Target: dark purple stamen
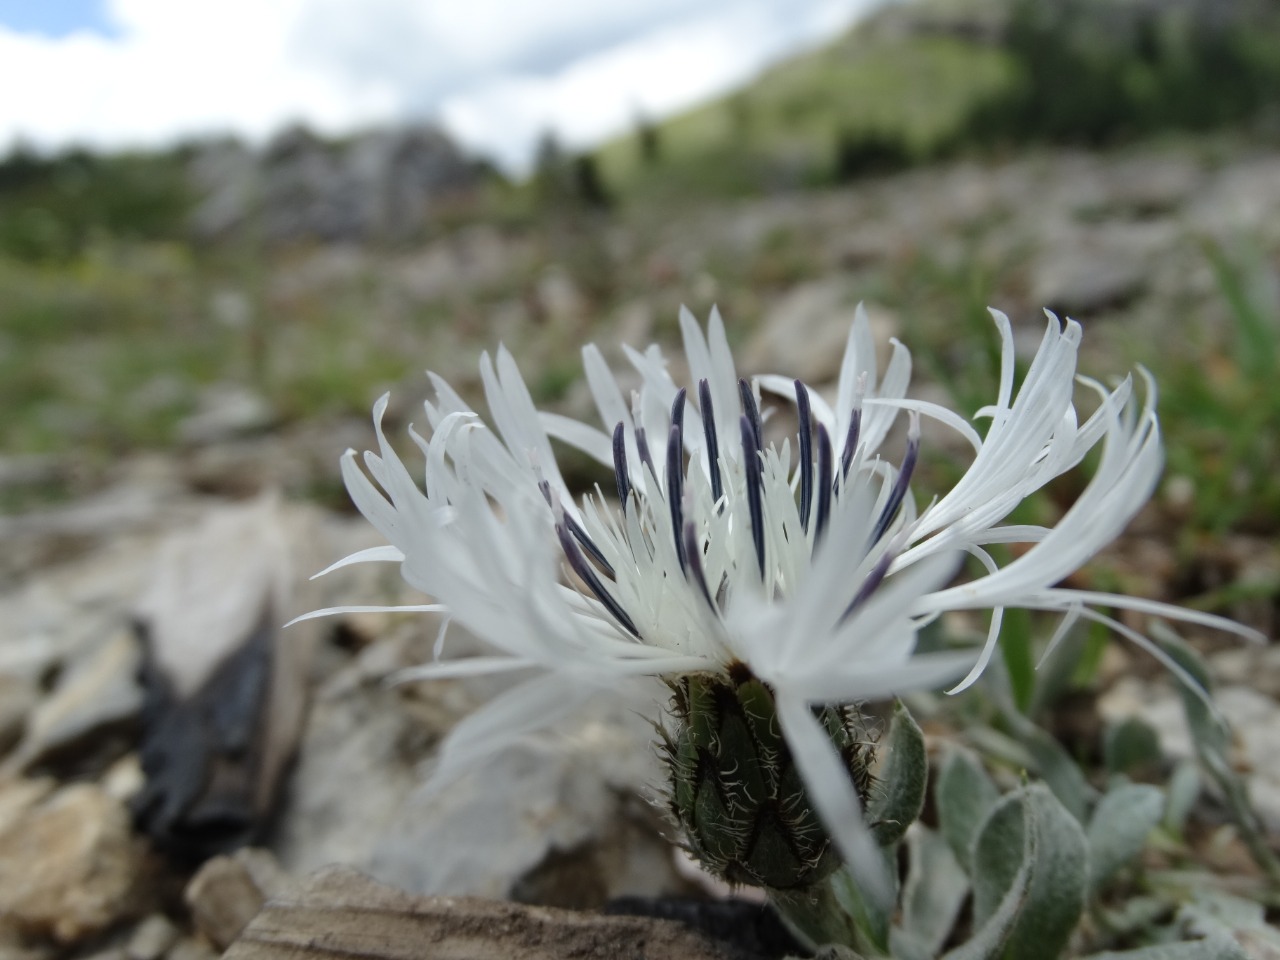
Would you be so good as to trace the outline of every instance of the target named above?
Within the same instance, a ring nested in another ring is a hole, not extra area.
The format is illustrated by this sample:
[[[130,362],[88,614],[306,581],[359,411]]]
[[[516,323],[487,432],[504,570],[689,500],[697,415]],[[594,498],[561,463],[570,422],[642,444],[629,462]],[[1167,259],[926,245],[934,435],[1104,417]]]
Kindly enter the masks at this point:
[[[762,420],[750,384],[744,379],[739,379],[738,383],[740,398],[744,413],[747,417],[751,427],[754,446],[757,452],[763,450],[762,435]]]
[[[765,545],[763,523],[762,491],[763,485],[761,457],[758,449],[756,434],[748,415],[743,415],[740,419],[740,428],[743,450],[747,498],[751,527],[761,578],[765,577]]]
[[[699,403],[703,424],[713,497],[716,502],[720,500],[723,490],[719,466],[718,441],[715,424],[711,393],[708,380],[704,378],[699,383]]]
[[[830,512],[833,488],[833,451],[829,435],[824,425],[819,423],[817,429],[818,443],[817,466],[817,503],[814,538],[815,547],[823,535]]]
[[[589,535],[574,518],[567,513],[563,513],[563,523],[572,535],[578,541],[591,557],[611,579],[616,579],[615,571]],[[556,506],[549,482],[544,479],[539,481],[538,486],[548,504],[554,511]]]
[[[638,639],[639,633],[630,617],[617,601],[605,588],[575,541],[574,537],[565,523],[557,523],[556,528],[558,539],[570,567],[621,626]],[[566,520],[568,515],[563,515]]]
[[[684,412],[687,396],[687,389],[682,387],[678,391],[673,401],[670,415],[671,423],[683,429]]]
[[[626,513],[630,490],[626,449],[624,423],[619,421],[613,433],[612,450],[614,463],[617,491],[623,514]]]
[[[616,573],[601,551],[588,534],[574,518],[566,513],[565,523],[576,540],[609,578],[616,580]]]
[[[646,430],[641,426],[637,426],[635,430],[635,437],[639,455],[644,466],[648,467],[650,474],[656,477],[656,469],[647,443]]]
[[[919,433],[913,429],[909,435],[907,449],[897,478],[888,500],[878,519],[870,543],[874,544],[880,540],[897,514],[905,498],[919,451]]]
[[[688,561],[687,574],[691,574],[698,585],[705,600],[713,613],[718,611],[707,584],[701,560],[702,552],[698,539],[696,527],[692,520],[687,520],[684,525],[683,537],[685,554]]]
[[[686,559],[682,532],[683,460],[683,420],[686,397],[686,390],[682,387],[677,394],[673,404],[671,416],[672,421],[669,436],[667,452],[667,486],[668,502],[672,520],[675,548],[682,572],[686,571]]]
[[[811,419],[811,410],[807,387],[797,378],[795,382],[797,409],[799,424],[800,514],[802,528],[808,532],[812,503],[813,473]]]
[[[839,623],[843,624],[875,591],[883,581],[893,561],[897,555],[896,551],[888,549],[881,556],[866,577],[852,600],[841,616]]]
[[[859,440],[862,411],[860,406],[852,409],[850,416],[850,422],[846,437],[841,459],[841,479],[846,481]]]

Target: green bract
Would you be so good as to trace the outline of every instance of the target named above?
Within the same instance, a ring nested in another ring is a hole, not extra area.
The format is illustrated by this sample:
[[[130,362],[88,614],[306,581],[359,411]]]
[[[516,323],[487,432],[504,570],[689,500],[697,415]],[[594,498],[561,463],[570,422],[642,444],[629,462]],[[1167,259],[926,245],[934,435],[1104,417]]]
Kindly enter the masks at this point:
[[[812,887],[832,875],[842,861],[807,797],[802,780],[780,730],[771,691],[743,667],[728,676],[693,674],[672,682],[674,729],[663,733],[671,777],[670,808],[685,833],[690,848],[706,869],[730,882],[761,886],[775,890],[795,890]],[[874,748],[854,709],[827,707],[817,712],[864,805],[872,780],[869,767]]]

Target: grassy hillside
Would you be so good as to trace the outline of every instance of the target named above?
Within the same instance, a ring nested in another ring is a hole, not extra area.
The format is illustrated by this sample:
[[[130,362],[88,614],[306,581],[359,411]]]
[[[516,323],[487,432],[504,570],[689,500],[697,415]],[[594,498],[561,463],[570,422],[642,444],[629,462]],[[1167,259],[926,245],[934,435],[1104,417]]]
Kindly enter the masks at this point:
[[[658,124],[639,122],[636,130],[605,145],[594,154],[606,186],[616,197],[645,203],[683,195],[739,195],[834,183],[961,153],[987,153],[1032,142],[1102,145],[1171,130],[1199,131],[1244,123],[1276,127],[1280,108],[1280,8],[1253,0],[1176,0],[1156,5],[1117,0],[927,0],[890,5],[832,45],[769,69],[745,89]]]
[[[967,113],[1010,82],[1013,64],[1006,52],[953,37],[937,36],[869,37],[861,30],[832,45],[770,70],[744,90],[657,125],[648,133],[639,130],[603,146],[597,157],[606,183],[624,195],[741,194],[830,182],[841,174],[838,162],[842,141],[848,149],[863,145],[868,165],[897,166],[929,158],[959,135]],[[875,144],[883,144],[882,156],[876,155]]]

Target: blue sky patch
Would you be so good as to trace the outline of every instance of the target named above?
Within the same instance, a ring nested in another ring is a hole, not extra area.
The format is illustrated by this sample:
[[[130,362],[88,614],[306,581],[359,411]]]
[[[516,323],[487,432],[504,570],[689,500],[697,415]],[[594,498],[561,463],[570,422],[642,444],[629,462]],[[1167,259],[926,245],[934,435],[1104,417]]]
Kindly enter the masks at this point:
[[[106,0],[0,0],[0,26],[19,33],[35,34],[54,39],[61,38],[77,32],[87,31],[110,37],[118,34],[117,28],[107,17]]]

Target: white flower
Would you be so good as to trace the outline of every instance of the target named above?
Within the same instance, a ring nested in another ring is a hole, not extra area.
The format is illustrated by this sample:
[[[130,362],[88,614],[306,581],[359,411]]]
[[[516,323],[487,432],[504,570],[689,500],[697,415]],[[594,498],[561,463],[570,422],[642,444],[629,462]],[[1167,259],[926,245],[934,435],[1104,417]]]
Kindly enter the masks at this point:
[[[834,408],[798,382],[773,375],[739,380],[719,315],[713,311],[706,335],[687,311],[680,316],[692,389],[677,388],[657,347],[626,353],[643,382],[629,404],[595,346],[583,349],[586,374],[604,429],[537,410],[508,350],[481,359],[491,427],[434,374],[435,400],[425,404],[429,438],[410,430],[427,463],[420,487],[382,434],[386,396],[373,409],[380,453],[365,453],[366,476],[349,450],[341,465],[353,501],[390,543],[338,562],[398,561],[406,581],[433,601],[410,609],[440,611],[492,645],[493,656],[437,661],[411,671],[416,679],[530,669],[538,672],[456,726],[442,749],[437,783],[513,737],[564,718],[589,697],[633,678],[715,672],[743,664],[773,691],[782,728],[817,809],[846,857],[874,885],[880,860],[861,818],[858,798],[811,706],[871,700],[955,682],[961,690],[979,676],[994,649],[1005,606],[1065,613],[1059,636],[1079,617],[1101,621],[1150,648],[1148,641],[1094,608],[1119,607],[1242,632],[1227,620],[1154,602],[1055,586],[1114,538],[1150,495],[1163,462],[1152,384],[1139,404],[1129,378],[1111,391],[1075,375],[1081,326],[1052,316],[1028,373],[1015,391],[1012,333],[1006,316],[992,312],[1004,347],[996,400],[975,415],[988,423],[984,435],[949,409],[905,397],[912,361],[897,341],[881,379],[865,314],[859,309],[848,338]],[[938,420],[964,437],[976,451],[970,468],[952,489],[920,509],[909,487],[920,441],[920,417]],[[1079,500],[1053,528],[1002,523],[1021,501],[1102,444],[1100,463]],[[916,632],[946,610],[992,610],[988,640],[980,650],[916,654]],[[614,470],[617,500],[598,491],[576,503],[557,470],[551,438],[576,446]],[[763,442],[761,389],[796,406],[800,431],[777,446]],[[881,443],[900,414],[909,419],[907,453],[897,466],[877,456]],[[1073,402],[1078,382],[1098,396],[1097,410],[1081,424]],[[986,573],[949,587],[965,553],[977,558]],[[1020,556],[999,568],[988,545],[1030,543]]]

